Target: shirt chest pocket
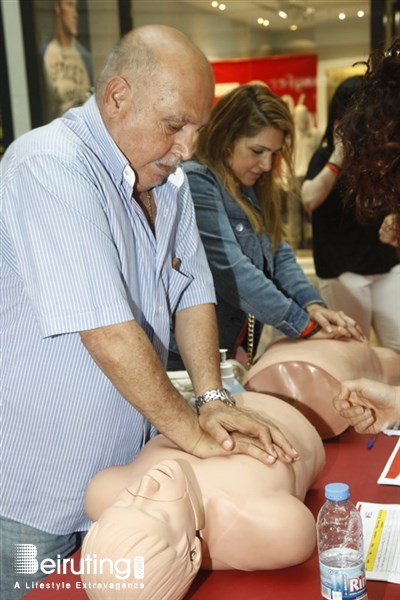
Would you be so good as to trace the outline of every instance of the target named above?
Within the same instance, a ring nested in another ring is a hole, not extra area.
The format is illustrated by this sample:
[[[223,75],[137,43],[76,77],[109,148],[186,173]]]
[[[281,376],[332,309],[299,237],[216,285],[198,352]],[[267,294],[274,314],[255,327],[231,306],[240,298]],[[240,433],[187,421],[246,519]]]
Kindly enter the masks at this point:
[[[183,294],[193,280],[193,276],[189,274],[186,274],[176,268],[172,268],[163,273],[162,278],[169,308],[170,314],[174,313],[179,306],[179,302]]]
[[[231,217],[230,220],[231,226],[236,239],[240,246],[243,253],[259,268],[261,268],[263,261],[263,254],[262,245],[260,237],[255,233],[247,219],[240,217]]]

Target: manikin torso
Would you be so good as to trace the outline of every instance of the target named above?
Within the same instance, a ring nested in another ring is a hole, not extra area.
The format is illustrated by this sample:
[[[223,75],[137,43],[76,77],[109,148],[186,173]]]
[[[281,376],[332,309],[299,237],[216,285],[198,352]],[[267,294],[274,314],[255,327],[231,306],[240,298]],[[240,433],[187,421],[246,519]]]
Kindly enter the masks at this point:
[[[315,525],[313,517],[303,503],[306,493],[321,470],[324,463],[324,452],[320,438],[313,426],[295,409],[286,403],[273,397],[254,393],[247,392],[236,395],[238,405],[259,412],[280,428],[300,454],[301,460],[288,464],[278,461],[273,466],[267,466],[249,456],[239,455],[201,459],[183,452],[161,435],[148,443],[136,460],[129,465],[104,470],[94,477],[87,491],[86,508],[89,515],[93,520],[98,520],[105,508],[113,503],[122,490],[145,475],[153,466],[164,461],[178,461],[196,495],[200,498],[204,514],[204,525],[199,532],[203,552],[202,568],[230,568],[248,570],[280,568],[301,562],[311,554],[315,544]]]

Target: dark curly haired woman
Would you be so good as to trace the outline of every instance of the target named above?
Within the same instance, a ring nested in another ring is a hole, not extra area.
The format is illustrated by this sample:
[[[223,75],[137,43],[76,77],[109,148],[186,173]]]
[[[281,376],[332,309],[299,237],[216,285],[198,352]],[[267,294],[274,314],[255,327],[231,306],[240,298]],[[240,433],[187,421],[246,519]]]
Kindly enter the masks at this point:
[[[355,195],[358,215],[362,218],[374,217],[377,201],[393,214],[387,217],[381,227],[381,241],[400,247],[400,241],[400,37],[397,37],[387,52],[379,51],[372,53],[366,64],[367,70],[353,108],[342,121],[341,129],[343,138],[344,153],[346,158],[343,171],[348,181],[348,196]]]
[[[361,218],[367,218],[374,215],[376,208],[376,198],[391,213],[382,224],[380,237],[382,241],[397,247],[400,255],[400,36],[385,53],[379,52],[372,54],[367,63],[367,72],[353,108],[344,119],[342,125],[342,132],[345,155],[345,171],[349,184],[349,193],[355,195],[358,213]],[[365,379],[342,382],[342,390],[334,400],[335,407],[345,419],[361,433],[376,433],[400,419],[400,385],[392,386]],[[398,303],[399,294],[391,300]]]

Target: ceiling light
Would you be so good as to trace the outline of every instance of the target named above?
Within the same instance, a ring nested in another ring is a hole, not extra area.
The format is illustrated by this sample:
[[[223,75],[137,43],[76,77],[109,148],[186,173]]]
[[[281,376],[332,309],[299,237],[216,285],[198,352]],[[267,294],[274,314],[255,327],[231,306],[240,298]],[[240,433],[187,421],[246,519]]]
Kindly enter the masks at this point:
[[[363,10],[359,10],[357,13],[357,16],[361,18],[364,17],[365,14]]]
[[[290,26],[290,30],[293,31],[297,31],[298,27],[297,24],[293,24]]]
[[[283,19],[287,19],[288,18],[288,14],[285,11],[281,10],[278,13],[279,17]]]
[[[263,22],[263,24],[265,27],[269,26],[270,22],[268,19],[264,19]]]
[[[226,9],[226,5],[222,3],[220,5],[219,3],[218,9],[222,11]]]
[[[339,13],[338,17],[341,21],[342,20],[346,19],[346,14],[342,12],[343,13]]]
[[[211,6],[214,8],[217,8],[219,3],[217,2],[219,1],[214,0],[211,2]]]

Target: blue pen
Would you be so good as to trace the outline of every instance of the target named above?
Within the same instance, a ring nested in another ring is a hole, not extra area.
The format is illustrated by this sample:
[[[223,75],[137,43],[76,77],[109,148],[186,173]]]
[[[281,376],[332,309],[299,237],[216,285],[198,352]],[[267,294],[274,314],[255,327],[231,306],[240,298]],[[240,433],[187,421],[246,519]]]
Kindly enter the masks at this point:
[[[367,448],[368,450],[372,449],[374,445],[376,440],[376,436],[374,436],[369,439],[367,443]]]

